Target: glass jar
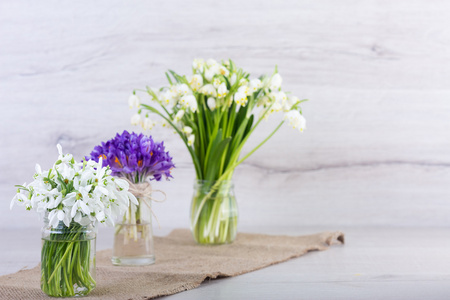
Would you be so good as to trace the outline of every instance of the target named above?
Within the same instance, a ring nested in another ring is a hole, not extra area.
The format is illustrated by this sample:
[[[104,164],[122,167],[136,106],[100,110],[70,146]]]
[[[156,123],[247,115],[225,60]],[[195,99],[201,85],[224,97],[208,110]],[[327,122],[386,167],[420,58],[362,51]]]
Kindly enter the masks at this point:
[[[61,220],[55,229],[50,226],[47,218],[45,218],[42,230],[41,273],[41,288],[43,292],[52,297],[69,297],[84,296],[90,293],[96,287],[96,228],[91,224],[83,226],[73,221],[68,228]]]
[[[222,181],[197,181],[194,185],[194,193],[191,205],[191,228],[195,241],[200,244],[216,245],[217,244],[226,244],[234,241],[237,233],[238,211],[237,203],[234,194],[234,187],[232,181],[228,180]]]
[[[150,198],[137,198],[139,205],[137,206],[131,203],[126,214],[120,222],[116,221],[112,262],[115,265],[152,265],[155,261],[154,246],[152,226],[151,200],[146,200]]]

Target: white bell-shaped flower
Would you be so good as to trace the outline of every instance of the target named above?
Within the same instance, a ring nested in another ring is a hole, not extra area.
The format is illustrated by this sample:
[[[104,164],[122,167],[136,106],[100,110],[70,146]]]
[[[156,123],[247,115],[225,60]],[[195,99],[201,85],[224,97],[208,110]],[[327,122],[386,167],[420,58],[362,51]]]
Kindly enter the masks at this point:
[[[238,92],[240,91],[236,92],[234,96],[234,100],[238,105],[245,106],[247,104],[248,98],[247,100],[247,95],[243,92]]]
[[[142,128],[145,130],[150,130],[155,126],[155,122],[152,120],[147,116],[146,116],[142,122]]]
[[[209,108],[213,111],[216,107],[216,99],[212,97],[209,97],[207,100],[207,104]]]
[[[284,120],[288,121],[290,126],[291,126],[295,129],[297,129],[301,132],[303,132],[306,127],[306,122],[305,118],[301,115],[299,111],[295,110],[290,110],[292,111],[287,112],[284,117]]]
[[[179,110],[176,114],[174,118],[175,123],[176,122],[180,122],[183,117],[185,113],[185,111],[183,110]]]
[[[192,146],[194,144],[195,140],[195,135],[190,135],[188,138],[188,142],[187,140],[188,146]]]
[[[184,126],[182,132],[186,134],[188,136],[192,134],[193,130],[192,128],[188,126]]]
[[[257,79],[252,79],[251,81],[250,79],[249,86],[250,90],[253,94],[255,92],[262,87],[262,83],[261,80]]]
[[[201,72],[203,72],[203,69],[205,65],[205,61],[202,59],[194,59],[192,66],[194,70]]]
[[[134,107],[139,108],[140,106],[140,99],[137,95],[133,94],[129,97],[128,102],[130,110],[131,109],[133,109]]]
[[[131,123],[132,125],[136,125],[140,124],[141,120],[141,118],[140,114],[137,113],[135,114],[131,117]]]
[[[217,90],[217,94],[218,98],[222,98],[226,97],[227,93],[228,95],[228,90],[225,83],[221,83]]]
[[[280,74],[278,73],[277,73],[273,75],[270,81],[269,87],[272,91],[277,90],[281,87],[282,82],[282,78]]]
[[[194,74],[189,81],[190,86],[193,91],[197,91],[203,84],[203,77],[201,75],[197,74]]]
[[[215,97],[217,96],[217,92],[213,85],[211,84],[206,84],[208,85],[204,85],[199,91],[199,93],[209,96]]]

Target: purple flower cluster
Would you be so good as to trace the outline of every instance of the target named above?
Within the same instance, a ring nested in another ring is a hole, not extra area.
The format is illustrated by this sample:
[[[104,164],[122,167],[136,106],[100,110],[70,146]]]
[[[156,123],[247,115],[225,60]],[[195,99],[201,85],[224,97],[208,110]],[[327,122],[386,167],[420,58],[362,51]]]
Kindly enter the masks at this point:
[[[164,142],[158,143],[154,142],[151,136],[149,137],[142,134],[130,133],[125,131],[121,134],[116,134],[115,138],[96,146],[89,156],[86,156],[86,160],[90,159],[98,162],[101,157],[103,160],[103,167],[108,166],[112,169],[112,175],[126,177],[134,182],[143,182],[148,178],[160,181],[163,175],[167,179],[171,178],[171,170],[175,167],[171,157],[169,156],[169,152],[165,152]]]

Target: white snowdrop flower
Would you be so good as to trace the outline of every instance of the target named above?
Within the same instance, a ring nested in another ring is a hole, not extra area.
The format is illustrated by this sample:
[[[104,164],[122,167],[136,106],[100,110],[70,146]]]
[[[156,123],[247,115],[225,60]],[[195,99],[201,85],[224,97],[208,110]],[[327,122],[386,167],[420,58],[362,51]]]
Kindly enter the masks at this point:
[[[248,85],[248,80],[244,78],[242,78],[241,80],[240,78],[239,85],[240,86],[244,86]]]
[[[194,59],[192,66],[193,66],[194,70],[196,70],[200,72],[203,72],[204,64],[205,66],[205,61],[202,59]]]
[[[184,96],[186,97],[186,107],[190,109],[192,112],[196,112],[198,108],[198,105],[196,99],[193,95]]]
[[[195,97],[192,95],[184,95],[186,96],[182,96],[179,101],[179,105],[180,104],[184,107],[186,107],[190,97]]]
[[[223,83],[218,87],[217,94],[218,98],[224,98],[228,93],[228,91],[225,83]]]
[[[196,108],[196,100],[195,96],[191,95],[186,95],[182,97],[181,97],[179,102],[184,108],[188,108],[194,106],[194,104]]]
[[[193,131],[193,129],[192,128],[188,126],[184,126],[182,132],[184,132],[188,137]]]
[[[272,90],[278,90],[281,86],[282,82],[282,78],[280,74],[278,73],[277,73],[273,75],[270,81],[270,82],[269,88]]]
[[[62,147],[58,142],[57,146],[58,154],[59,154],[59,158],[63,157]]]
[[[175,105],[176,103],[176,94],[174,91],[170,90],[166,91],[161,94],[161,98],[163,105],[167,106],[170,105]]]
[[[248,96],[248,95],[252,94],[250,92],[250,88],[246,85],[244,85],[238,88],[238,92],[242,93]]]
[[[188,138],[188,146],[192,146],[194,143],[195,139],[195,135],[190,135]]]
[[[219,78],[215,78],[213,81],[213,86],[217,89],[221,84],[222,83],[220,79]]]
[[[131,117],[131,124],[134,125],[139,125],[141,121],[141,117],[140,114],[137,113],[135,114]]]
[[[215,65],[206,70],[204,75],[206,79],[210,82],[212,81],[215,75],[219,73],[219,67]]]
[[[35,173],[34,177],[35,179],[40,177],[43,176],[42,170],[40,165],[38,164],[36,164],[35,167]]]
[[[129,97],[128,102],[130,110],[131,109],[135,107],[138,108],[140,107],[140,98],[136,95],[133,94]]]
[[[210,59],[207,60],[206,63],[207,66],[210,67],[216,66],[218,64],[216,60],[210,58]]]
[[[278,92],[274,93],[275,100],[276,102],[281,104],[282,106],[286,102],[287,98],[286,94],[283,92]]]
[[[222,66],[220,66],[218,71],[221,75],[226,76],[230,75],[229,74],[229,71],[226,67]]]
[[[167,90],[171,93],[172,97],[177,98],[175,99],[179,98],[180,95],[178,86],[180,85],[176,84],[173,84],[175,85],[171,85],[169,89]]]
[[[203,79],[201,75],[197,74],[196,74],[192,76],[189,82],[190,85],[193,91],[197,91],[203,84]]]
[[[141,124],[143,129],[146,130],[150,130],[155,126],[155,122],[151,120],[147,115],[142,122],[142,124]]]
[[[48,217],[49,221],[49,225],[54,228],[56,228],[57,227],[59,222],[62,221],[64,222],[65,226],[69,227],[70,226],[71,216],[66,213],[67,209],[67,207],[64,211],[64,209],[53,209],[53,210],[49,212]]]
[[[26,195],[25,195],[23,190],[20,190],[13,198],[10,204],[10,208],[11,210],[14,205],[14,204],[18,204],[21,206],[25,206],[27,210],[32,208],[31,202]],[[24,182],[23,186],[27,185]]]
[[[290,111],[293,105],[299,101],[299,98],[295,96],[289,96],[283,106],[283,110],[286,112]]]
[[[278,102],[276,102],[271,106],[270,111],[271,113],[276,112],[280,112],[278,111],[282,110],[282,104]]]
[[[247,95],[245,93],[241,92],[236,92],[234,96],[234,101],[239,105],[244,106],[246,105],[248,100],[247,99]]]
[[[199,93],[206,94],[204,95],[215,97],[217,96],[217,92],[213,85],[211,84],[206,84],[208,85],[204,85],[201,89],[200,87]]]
[[[270,102],[270,98],[266,95],[265,95],[261,97],[258,101],[257,105],[258,107],[263,106],[268,106]]]
[[[207,100],[207,104],[209,108],[213,111],[216,107],[216,102],[215,98],[211,97],[210,96]]]
[[[73,156],[70,154],[66,154],[64,155],[62,151],[62,148],[60,144],[57,144],[58,154],[59,152],[58,160],[60,160],[62,164],[59,167],[61,168],[65,166],[67,164],[71,163],[73,160]]]
[[[176,114],[174,118],[175,123],[176,122],[180,122],[184,115],[185,111],[183,110],[179,110]]]
[[[76,172],[75,171],[71,166],[67,164],[63,164],[60,168],[59,173],[65,178],[69,180],[73,180],[73,176],[74,177]]]
[[[257,79],[251,79],[249,83],[249,87],[252,93],[256,92],[256,91],[262,87],[262,85],[261,80]]]
[[[162,120],[161,122],[161,126],[165,128],[168,127],[169,127],[169,123],[165,120]]]
[[[230,79],[230,83],[232,87],[236,82],[237,78],[237,75],[236,74],[232,74],[231,78]]]
[[[185,83],[174,86],[174,89],[177,95],[180,96],[186,95],[191,93],[191,91],[189,87],[185,84],[183,84]]]
[[[288,121],[290,126],[291,126],[295,129],[298,129],[301,133],[306,127],[306,122],[305,118],[301,115],[299,111],[295,110],[291,110],[285,114],[284,119]]]
[[[85,225],[92,223],[103,222],[105,218],[113,219],[121,216],[128,207],[129,197],[125,194],[125,197],[119,198],[120,193],[128,193],[128,189],[120,191],[110,175],[112,171],[102,166],[102,156],[98,162],[89,160],[82,163],[75,161],[71,154],[62,154],[62,146],[58,145],[59,158],[50,171],[42,171],[40,167],[36,167],[37,176],[33,182],[28,185],[24,184],[14,198],[12,204],[17,203],[21,205],[25,205],[27,209],[32,209],[39,213],[48,212],[49,224],[53,227],[59,226],[62,221],[68,228],[72,221]],[[109,200],[121,198],[113,203]],[[46,176],[40,176],[41,170]],[[107,207],[112,206],[114,211]]]

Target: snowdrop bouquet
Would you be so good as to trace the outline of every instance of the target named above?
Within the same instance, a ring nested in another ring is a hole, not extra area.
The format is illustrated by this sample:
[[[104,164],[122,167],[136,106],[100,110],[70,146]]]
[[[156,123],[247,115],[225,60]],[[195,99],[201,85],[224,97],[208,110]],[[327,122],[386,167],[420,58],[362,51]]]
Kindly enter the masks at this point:
[[[301,132],[306,128],[300,105],[304,101],[289,93],[283,91],[281,87],[282,79],[276,68],[273,74],[253,78],[231,60],[220,62],[213,60],[195,59],[192,65],[192,75],[188,76],[180,75],[172,71],[166,74],[170,86],[159,88],[148,87],[144,90],[135,90],[129,100],[129,105],[138,109],[137,114],[133,115],[131,122],[136,125],[140,124],[145,129],[151,129],[156,123],[151,113],[162,119],[163,126],[171,126],[179,135],[189,151],[196,171],[197,179],[211,183],[211,190],[194,201],[196,209],[192,213],[192,226],[196,239],[201,242],[223,240],[228,232],[221,233],[218,228],[231,228],[227,225],[221,224],[218,209],[211,212],[209,217],[201,217],[205,202],[213,197],[215,192],[220,189],[221,182],[231,180],[235,168],[249,157],[278,131],[284,122]],[[284,113],[284,118],[264,140],[241,158],[241,152],[248,139],[261,122],[277,112]],[[135,91],[144,91],[150,96],[151,102],[143,104]]]
[[[124,180],[112,177],[110,168],[102,166],[102,159],[98,162],[91,160],[76,162],[71,154],[62,154],[62,147],[58,144],[59,157],[51,169],[47,171],[43,171],[38,163],[35,168],[34,181],[29,184],[17,185],[18,190],[11,203],[11,209],[15,203],[24,207],[28,210],[34,210],[39,213],[47,213],[50,227],[56,228],[62,221],[67,228],[74,222],[82,226],[99,222],[114,226],[114,219],[124,213],[129,205],[129,199],[137,205],[137,200],[128,190],[129,184]]]
[[[172,178],[171,171],[175,166],[169,153],[165,151],[164,142],[158,143],[151,138],[142,134],[129,133],[125,130],[122,134],[118,134],[112,139],[102,143],[94,148],[94,149],[86,159],[97,161],[110,168],[114,176],[124,178],[130,185],[130,190],[137,194],[139,205],[131,204],[123,218],[122,222],[116,225],[116,236],[122,233],[124,244],[128,244],[128,239],[133,239],[136,243],[139,236],[145,238],[150,238],[151,228],[149,211],[152,198],[150,180],[160,181],[164,177],[167,179]]]
[[[127,209],[130,201],[137,204],[137,200],[128,190],[128,184],[125,180],[113,178],[109,167],[102,167],[102,161],[97,162],[92,160],[77,163],[71,154],[63,154],[61,146],[57,145],[59,156],[51,169],[44,171],[37,164],[35,170],[34,181],[30,183],[16,186],[18,190],[11,203],[11,208],[16,204],[45,215],[47,224],[43,232],[43,243],[41,259],[41,289],[50,296],[63,297],[88,294],[95,286],[95,280],[93,274],[95,270],[95,244],[90,241],[95,238],[95,227],[97,223],[113,224],[115,218],[122,215]]]

